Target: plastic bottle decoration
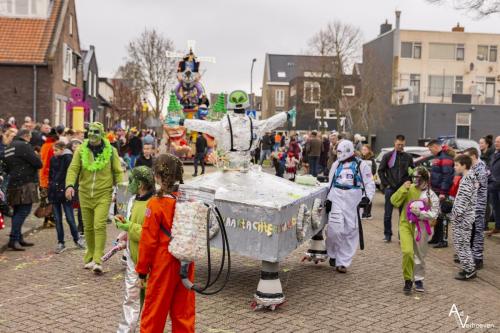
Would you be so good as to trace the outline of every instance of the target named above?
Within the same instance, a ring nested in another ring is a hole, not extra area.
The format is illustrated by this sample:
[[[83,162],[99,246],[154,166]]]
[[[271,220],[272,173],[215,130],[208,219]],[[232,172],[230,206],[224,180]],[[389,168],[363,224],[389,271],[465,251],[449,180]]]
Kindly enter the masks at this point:
[[[88,115],[90,108],[88,103],[83,100],[83,93],[81,89],[77,88],[72,88],[71,93],[72,101],[69,102],[66,107],[66,111],[72,113],[72,126],[73,130],[78,131],[84,131],[84,118]]]
[[[211,120],[220,120],[227,112],[226,106],[224,93],[220,93],[217,98],[217,100],[212,109],[212,111],[208,118]]]
[[[426,212],[430,210],[430,208],[424,200],[414,200],[409,203],[407,207],[407,218],[410,223],[415,223],[417,230],[416,242],[420,241],[422,232],[420,222],[423,222],[426,231],[428,235],[432,235],[432,230],[430,225],[430,221],[426,219],[422,221],[417,214],[419,215],[419,212]]]
[[[321,225],[322,209],[322,203],[320,198],[316,198],[313,203],[311,215],[311,225],[314,230],[318,229]]]

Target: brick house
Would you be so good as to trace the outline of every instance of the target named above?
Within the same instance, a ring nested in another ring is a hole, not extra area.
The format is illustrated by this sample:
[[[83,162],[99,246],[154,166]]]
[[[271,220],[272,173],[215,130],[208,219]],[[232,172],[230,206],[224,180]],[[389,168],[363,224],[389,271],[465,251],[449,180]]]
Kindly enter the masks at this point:
[[[83,87],[82,61],[74,0],[10,0],[0,6],[0,97],[0,114],[4,117],[14,116],[18,121],[29,115],[38,123],[47,117],[53,124],[71,125],[71,116],[66,110],[66,104],[69,100],[72,87]]]
[[[332,93],[335,82],[332,75],[335,57],[328,56],[291,55],[266,54],[265,68],[262,92],[262,118],[268,118],[278,112],[289,110],[295,105],[297,112],[297,118],[295,123],[289,128],[290,130],[307,131],[315,129],[336,129],[336,115]],[[361,84],[358,66],[354,66],[352,75],[343,74],[343,97],[352,98],[359,96]]]
[[[90,107],[90,111],[86,121],[92,122],[93,121],[98,121],[104,123],[104,117],[103,107],[101,107],[99,99],[99,83],[98,66],[96,56],[95,48],[92,44],[89,49],[82,51],[83,61],[83,88],[84,98],[88,103]]]

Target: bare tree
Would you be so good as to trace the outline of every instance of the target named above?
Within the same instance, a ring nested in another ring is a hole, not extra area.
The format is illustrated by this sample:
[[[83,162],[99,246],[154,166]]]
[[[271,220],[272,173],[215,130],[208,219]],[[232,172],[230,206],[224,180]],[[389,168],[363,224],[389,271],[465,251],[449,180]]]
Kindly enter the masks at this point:
[[[493,14],[500,13],[500,0],[427,0],[428,2],[437,4],[441,4],[451,2],[456,9],[462,10],[474,13],[477,18],[482,18]]]
[[[138,90],[134,88],[134,83],[131,79],[116,78],[111,80],[114,94],[113,107],[113,113],[112,117],[114,123],[120,120],[125,120],[128,125],[139,125],[138,112],[140,112],[140,106],[141,96]]]
[[[322,88],[320,102],[321,122],[324,123],[324,108],[332,103],[336,113],[336,125],[338,130],[340,127],[340,120],[341,116],[340,103],[342,96],[342,91],[344,80],[344,75],[360,57],[361,43],[361,33],[359,28],[338,21],[334,21],[329,23],[312,37],[309,42],[311,54],[323,56],[332,56],[333,58],[325,58],[325,62],[324,71],[320,74],[326,79]]]
[[[361,67],[361,93],[357,96],[348,100],[344,97],[342,101],[342,111],[348,118],[352,126],[351,130],[363,133],[367,133],[369,142],[371,145],[371,134],[377,128],[382,128],[384,125],[384,120],[387,114],[386,106],[384,102],[391,98],[387,94],[380,80],[384,72],[376,61],[374,56],[371,56],[369,52],[366,52],[363,58],[364,61]]]
[[[129,62],[134,64],[131,69],[132,73],[137,74],[137,77],[139,86],[143,86],[146,92],[151,94],[154,97],[153,110],[154,117],[158,119],[165,104],[167,94],[174,82],[176,70],[176,64],[174,59],[166,57],[166,51],[174,51],[174,46],[173,42],[154,30],[146,30],[136,39],[129,43],[128,50]],[[134,73],[137,69],[139,71]]]

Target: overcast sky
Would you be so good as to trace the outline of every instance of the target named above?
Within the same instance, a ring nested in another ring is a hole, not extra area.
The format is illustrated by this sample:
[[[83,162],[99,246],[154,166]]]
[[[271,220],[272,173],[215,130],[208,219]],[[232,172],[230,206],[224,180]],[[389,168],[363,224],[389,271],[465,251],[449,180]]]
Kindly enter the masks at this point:
[[[217,64],[202,64],[202,68],[207,70],[201,82],[209,92],[230,91],[236,89],[250,90],[250,67],[252,58],[257,58],[254,74],[254,92],[260,94],[264,69],[265,53],[292,54],[302,53],[307,50],[307,40],[329,21],[340,20],[360,27],[365,42],[377,36],[380,24],[387,19],[394,25],[394,11],[399,8],[402,12],[401,25],[403,29],[438,30],[449,31],[458,21],[469,32],[485,32],[500,33],[500,15],[477,21],[470,15],[457,11],[449,6],[430,5],[423,0],[216,0],[76,0],[80,38],[83,49],[95,44],[100,76],[112,76],[126,56],[126,46],[128,41],[138,36],[145,29],[156,29],[172,40],[178,50],[186,51],[188,39],[196,40],[196,51],[198,56],[214,56]]]

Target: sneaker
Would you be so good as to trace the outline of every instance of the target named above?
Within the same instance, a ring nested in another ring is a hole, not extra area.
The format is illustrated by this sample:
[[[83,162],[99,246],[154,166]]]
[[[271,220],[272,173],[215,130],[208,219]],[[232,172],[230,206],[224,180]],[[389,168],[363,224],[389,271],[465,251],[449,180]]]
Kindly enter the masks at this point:
[[[483,259],[475,259],[475,267],[476,271],[482,269],[483,267]]]
[[[197,177],[197,174],[192,174],[192,177]]]
[[[422,292],[426,291],[424,289],[423,281],[421,280],[419,281],[415,281],[415,290],[418,292]]]
[[[391,237],[389,236],[385,236],[383,240],[385,243],[390,243],[391,241]]]
[[[66,250],[66,248],[64,244],[62,243],[58,243],[58,244],[55,251],[56,254],[60,254]]]
[[[127,265],[127,258],[124,254],[120,259],[120,261],[122,264],[122,265],[126,267]]]
[[[88,263],[87,262],[84,266],[84,269],[93,270],[95,265],[96,264],[92,261]]]
[[[464,281],[465,280],[469,280],[477,277],[477,274],[476,270],[470,271],[472,272],[467,272],[464,270],[459,272],[458,273],[455,277],[455,279]]]
[[[86,247],[85,243],[85,239],[81,237],[75,242],[76,247],[79,249],[85,249]]]
[[[496,234],[500,233],[500,229],[495,228],[487,232],[487,236],[489,237],[493,235],[494,234]]]
[[[365,217],[365,219],[370,220],[374,219],[373,218],[371,214],[367,214]]]
[[[439,243],[439,241],[437,240],[430,239],[432,240],[428,241],[428,245],[429,244],[433,245]]]
[[[433,246],[433,248],[447,248],[448,246],[448,245],[447,241],[444,241],[440,242]]]
[[[334,258],[330,258],[329,260],[329,264],[331,267],[335,267],[336,265],[336,259]]]
[[[93,268],[93,272],[97,275],[99,275],[103,273],[103,270],[102,265],[96,263]]]
[[[405,282],[404,286],[403,291],[405,295],[410,295],[412,290],[413,282],[410,280],[405,280]]]
[[[347,270],[345,266],[337,266],[336,269],[337,272],[342,273],[343,273],[343,274],[347,272]]]
[[[460,261],[457,254],[454,254],[454,259],[452,260],[456,263],[460,263]]]

